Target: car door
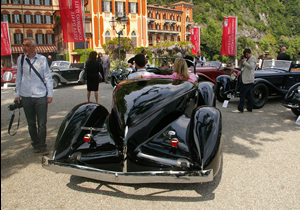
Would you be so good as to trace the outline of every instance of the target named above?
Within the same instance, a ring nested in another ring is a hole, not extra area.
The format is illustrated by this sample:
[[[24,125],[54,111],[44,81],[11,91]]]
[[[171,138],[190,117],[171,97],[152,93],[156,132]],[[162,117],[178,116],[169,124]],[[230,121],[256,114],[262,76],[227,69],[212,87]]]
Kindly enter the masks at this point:
[[[295,68],[291,68],[289,72],[287,74],[285,80],[284,86],[287,91],[291,86],[292,86],[297,83],[300,82],[300,65],[298,69],[297,67]]]
[[[72,74],[70,68],[70,62],[65,61],[61,61],[63,62],[60,62],[59,68],[62,76],[64,78],[68,81],[72,81]]]

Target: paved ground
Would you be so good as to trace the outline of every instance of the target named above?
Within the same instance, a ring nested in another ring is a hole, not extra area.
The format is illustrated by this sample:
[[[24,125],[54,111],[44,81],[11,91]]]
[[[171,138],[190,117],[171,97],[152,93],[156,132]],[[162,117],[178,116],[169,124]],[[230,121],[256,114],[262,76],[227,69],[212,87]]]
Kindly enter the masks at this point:
[[[11,113],[6,108],[14,99],[13,85],[5,89],[1,88],[1,209],[139,209],[300,209],[300,156],[299,152],[300,126],[295,125],[296,118],[289,109],[280,106],[280,99],[271,99],[262,109],[256,110],[252,113],[236,114],[230,112],[236,108],[239,99],[231,100],[228,108],[221,108],[222,104],[217,103],[217,107],[221,110],[223,117],[223,168],[213,183],[199,184],[159,184],[125,185],[110,184],[98,181],[62,174],[57,174],[43,169],[41,165],[41,156],[33,154],[23,110],[21,114],[21,123],[17,134],[11,138],[7,133],[7,128]],[[86,101],[86,87],[82,85],[76,85],[70,84],[55,90],[53,103],[49,105],[48,120],[48,136],[47,141],[49,148],[53,150],[56,134],[63,118],[76,104]],[[110,110],[112,86],[101,83],[100,88],[100,102]]]

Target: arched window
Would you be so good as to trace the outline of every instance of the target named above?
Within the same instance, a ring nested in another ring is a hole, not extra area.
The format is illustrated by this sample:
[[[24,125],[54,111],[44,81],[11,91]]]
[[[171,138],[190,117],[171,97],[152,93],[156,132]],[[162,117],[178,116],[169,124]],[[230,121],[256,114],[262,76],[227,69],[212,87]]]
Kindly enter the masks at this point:
[[[177,31],[180,31],[180,26],[177,26]]]
[[[160,26],[157,22],[156,27],[156,29],[159,30],[160,28]]]
[[[167,30],[167,26],[168,25],[164,24],[164,30]]]
[[[177,21],[180,22],[181,20],[180,16],[178,15],[177,17]]]
[[[147,17],[152,18],[152,14],[149,10],[148,15],[149,16]]]
[[[134,31],[132,31],[131,35],[131,39],[133,43],[134,47],[137,47],[137,41],[136,32]]]
[[[160,19],[160,16],[158,12],[157,11],[156,18],[156,19]]]
[[[188,23],[189,21],[189,17],[187,15],[186,20]]]
[[[174,26],[172,24],[170,27],[171,32],[172,31],[174,31]]]
[[[170,20],[174,20],[174,16],[172,14],[170,17]]]
[[[107,30],[105,33],[105,42],[109,41],[111,39],[111,35],[109,31]]]
[[[163,19],[166,19],[166,14],[164,12]]]

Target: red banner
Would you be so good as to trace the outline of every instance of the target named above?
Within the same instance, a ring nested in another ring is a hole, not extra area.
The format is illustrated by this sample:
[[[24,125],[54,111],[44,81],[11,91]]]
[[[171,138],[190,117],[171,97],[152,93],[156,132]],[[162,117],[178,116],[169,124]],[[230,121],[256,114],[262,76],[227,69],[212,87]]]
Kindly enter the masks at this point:
[[[235,49],[236,51],[236,17],[224,17],[223,26],[223,35],[222,40],[221,55],[234,55],[236,54]]]
[[[63,36],[64,42],[85,42],[84,37],[83,19],[82,12],[82,5],[81,0],[59,0],[60,13],[61,17],[61,23],[63,32]]]
[[[1,22],[1,56],[7,55],[11,55],[12,54],[11,50],[10,37],[9,38],[8,23],[6,22]]]
[[[191,27],[191,42],[193,46],[192,49],[192,54],[197,54],[198,51],[200,51],[200,28],[198,27]]]

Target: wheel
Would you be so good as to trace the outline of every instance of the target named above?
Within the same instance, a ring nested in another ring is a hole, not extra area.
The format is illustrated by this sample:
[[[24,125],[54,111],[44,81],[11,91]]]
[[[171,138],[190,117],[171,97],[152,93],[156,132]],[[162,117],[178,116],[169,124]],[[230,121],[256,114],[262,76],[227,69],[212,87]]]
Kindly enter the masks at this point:
[[[223,100],[229,100],[229,98],[227,98],[227,97],[224,93],[224,89],[222,85],[223,84],[217,83],[216,83],[214,87],[215,91],[215,95],[218,101],[222,103],[223,102],[225,101]]]
[[[293,108],[291,109],[293,113],[297,116],[299,116],[300,114],[300,108]]]
[[[268,98],[268,89],[266,85],[261,83],[257,84],[253,87],[253,108],[257,109],[262,108],[265,104]]]
[[[79,75],[78,85],[79,84],[86,84],[86,80],[84,78],[84,72],[85,74],[84,70],[82,70]]]
[[[52,78],[53,80],[53,89],[56,89],[58,87],[59,81],[58,77],[54,77]]]
[[[118,83],[117,79],[113,76],[111,78],[111,84],[113,87],[117,85]]]

